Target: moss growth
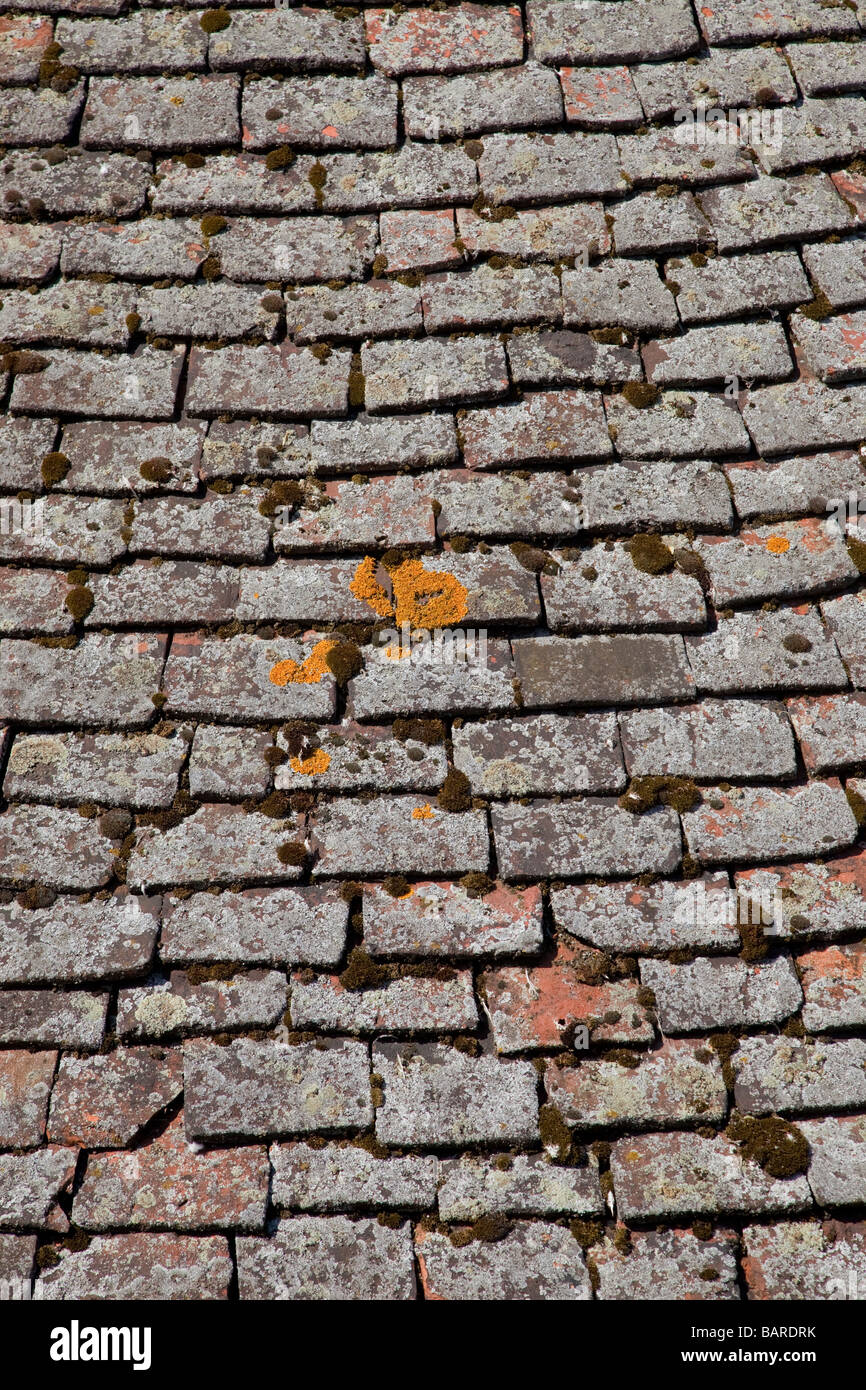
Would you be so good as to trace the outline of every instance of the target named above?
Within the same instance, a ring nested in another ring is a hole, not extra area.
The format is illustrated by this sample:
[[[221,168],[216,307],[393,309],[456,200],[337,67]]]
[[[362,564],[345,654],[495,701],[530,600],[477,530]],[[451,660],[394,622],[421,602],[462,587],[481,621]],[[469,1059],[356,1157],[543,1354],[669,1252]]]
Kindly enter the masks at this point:
[[[707,265],[708,261],[708,257],[703,253],[698,251],[690,254],[689,258],[693,266],[697,268],[700,268]]]
[[[218,256],[211,254],[203,262],[201,268],[202,277],[208,282],[212,282],[218,279],[221,274],[221,264]]]
[[[55,891],[43,885],[34,885],[19,894],[16,900],[19,906],[26,910],[37,910],[51,907],[55,902],[57,895]]]
[[[276,314],[281,313],[283,306],[282,296],[278,293],[273,292],[264,295],[260,301],[260,305],[267,313]],[[276,451],[270,450],[271,458],[271,463],[276,456]],[[263,446],[266,450],[269,446]],[[258,462],[263,462],[260,458]]]
[[[48,488],[54,486],[66,477],[71,466],[68,457],[63,453],[54,451],[47,454],[43,459],[41,467],[41,474],[43,481]]]
[[[82,621],[91,611],[94,605],[94,595],[89,588],[82,586],[76,586],[69,590],[65,599],[65,606],[76,621]]]
[[[301,484],[295,481],[279,481],[272,484],[259,504],[258,511],[264,516],[274,518],[283,507],[294,507],[300,505],[304,499],[304,490]]]
[[[626,346],[630,340],[628,332],[623,327],[609,326],[591,330],[589,336],[596,342],[603,345]]]
[[[223,7],[204,11],[199,21],[202,29],[209,34],[222,31],[231,25],[231,14]]]
[[[693,1235],[698,1239],[704,1242],[712,1239],[714,1231],[713,1224],[709,1221],[698,1220],[693,1223],[691,1229]]]
[[[441,809],[451,812],[462,812],[471,808],[472,801],[470,781],[465,774],[456,769],[450,768],[437,797],[437,802]]]
[[[484,1242],[497,1242],[505,1238],[512,1231],[512,1223],[499,1213],[487,1213],[474,1222],[471,1227],[473,1240]]]
[[[734,1113],[728,1125],[727,1135],[739,1144],[742,1157],[755,1162],[772,1177],[779,1179],[797,1176],[805,1172],[809,1166],[810,1150],[806,1138],[796,1126],[776,1116],[758,1118]]]
[[[310,169],[308,176],[308,181],[313,188],[315,193],[315,200],[318,207],[322,206],[324,201],[323,192],[327,179],[327,171],[325,166],[317,159]]]
[[[408,897],[411,891],[411,886],[406,878],[401,875],[392,875],[385,879],[382,886],[385,893],[391,897],[397,899]]]
[[[541,1106],[539,1113],[539,1131],[542,1144],[549,1156],[559,1163],[567,1163],[573,1155],[573,1144],[571,1132],[559,1110],[552,1103]]]
[[[352,408],[363,409],[365,402],[365,376],[362,369],[360,352],[355,351],[352,355],[349,376],[349,403]]]
[[[57,42],[53,42],[45,48],[40,62],[38,78],[39,86],[43,88],[48,87],[57,92],[65,93],[76,85],[81,75],[77,67],[59,62],[63,47]]]
[[[157,484],[165,484],[171,477],[172,469],[170,460],[163,457],[154,457],[143,462],[139,469],[140,476],[145,480]]]
[[[121,841],[129,834],[133,826],[133,818],[129,811],[122,808],[115,808],[106,812],[99,818],[98,825],[101,834],[111,840]]]
[[[804,316],[815,321],[820,321],[833,315],[834,311],[833,307],[823,290],[817,289],[813,299],[809,302],[800,306],[799,312]]]
[[[230,981],[244,968],[237,963],[217,963],[215,964],[195,964],[187,967],[185,972],[190,983],[194,985],[198,985],[215,981]]]
[[[602,1239],[603,1229],[602,1223],[581,1219],[575,1219],[569,1223],[569,1232],[585,1252]]]
[[[640,1059],[639,1055],[632,1051],[625,1049],[612,1049],[604,1054],[604,1061],[613,1062],[626,1069],[633,1070],[638,1069],[640,1065]]]
[[[296,161],[296,154],[290,146],[284,144],[272,150],[266,155],[265,164],[268,170],[277,171],[289,168]]]
[[[445,730],[441,721],[433,719],[410,718],[412,719],[398,718],[393,722],[393,735],[399,741],[403,742],[410,741],[419,742],[429,746],[433,746],[443,743],[445,739]]]
[[[268,767],[275,768],[284,764],[288,759],[289,755],[282,749],[274,745],[264,750],[263,759]]]
[[[522,567],[528,571],[536,573],[557,574],[560,568],[549,553],[539,548],[520,541],[516,541],[510,544],[509,548]]]
[[[26,375],[41,372],[49,366],[49,359],[37,353],[27,350],[7,351],[0,359],[0,369],[15,375]]]
[[[277,848],[277,857],[280,863],[289,866],[301,866],[306,858],[306,851],[303,844],[296,841],[288,841]]]
[[[210,213],[201,218],[200,229],[203,235],[208,238],[224,231],[228,224],[226,217],[220,214]]]
[[[866,824],[866,799],[852,788],[846,788],[846,798],[859,828]]]
[[[627,791],[617,800],[620,807],[635,814],[641,814],[659,804],[665,805],[680,812],[691,810],[702,801],[701,792],[694,782],[687,778],[660,776],[632,778]]]
[[[866,543],[850,535],[847,538],[847,547],[849,556],[861,575],[866,575]]]
[[[325,663],[328,669],[335,678],[338,685],[344,685],[361,671],[363,664],[363,660],[360,650],[356,644],[345,640],[341,640],[331,646],[325,656]]]
[[[790,652],[799,653],[803,653],[812,650],[812,642],[804,636],[798,633],[792,633],[785,636],[782,641],[783,647]]]
[[[308,348],[310,352],[318,362],[323,363],[329,359],[332,350],[329,344],[325,343],[315,343]]]
[[[273,819],[284,819],[290,817],[291,809],[289,793],[275,790],[266,797],[257,808],[261,814]]]
[[[762,924],[745,921],[738,924],[741,945],[740,956],[745,961],[753,962],[765,958],[768,952],[768,943]]]
[[[659,389],[656,385],[644,382],[629,382],[623,385],[622,394],[629,404],[638,409],[648,408],[656,402],[660,394]]]
[[[663,542],[659,536],[652,533],[634,535],[629,541],[626,547],[635,568],[644,573],[655,575],[667,572],[674,568],[675,560],[673,551]]]
[[[476,872],[471,872],[464,875],[459,881],[467,895],[471,899],[479,899],[494,891],[496,884],[487,874]]]
[[[455,535],[450,538],[449,543],[451,550],[458,554],[467,553],[473,549],[473,543],[468,537],[460,535]]]
[[[383,987],[390,980],[390,973],[387,968],[373,960],[362,946],[357,946],[350,952],[346,967],[339,976],[339,982],[344,989],[351,992],[359,992],[370,989]]]

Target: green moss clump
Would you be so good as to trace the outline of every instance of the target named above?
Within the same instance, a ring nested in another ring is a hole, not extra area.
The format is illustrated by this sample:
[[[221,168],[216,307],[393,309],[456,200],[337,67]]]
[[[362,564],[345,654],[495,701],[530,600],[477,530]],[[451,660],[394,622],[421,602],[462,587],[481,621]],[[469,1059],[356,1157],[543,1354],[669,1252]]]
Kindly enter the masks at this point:
[[[171,460],[164,457],[156,457],[143,461],[139,469],[140,476],[145,480],[157,484],[164,484],[170,480],[172,472]]]
[[[363,659],[360,650],[356,644],[342,639],[326,653],[325,664],[336,679],[338,685],[344,685],[361,671],[363,664]]]
[[[632,1051],[625,1049],[612,1049],[604,1054],[604,1060],[615,1063],[623,1068],[631,1070],[638,1069],[640,1065],[640,1059],[639,1055]]]
[[[231,22],[231,16],[227,9],[221,6],[204,12],[200,19],[200,26],[208,34],[219,32],[230,26]]]
[[[809,1166],[810,1148],[806,1138],[796,1126],[777,1116],[758,1118],[734,1113],[727,1128],[727,1135],[739,1144],[742,1156],[755,1162],[772,1177],[780,1179],[796,1176],[805,1172]]]
[[[128,810],[121,808],[115,808],[106,812],[99,818],[98,823],[99,830],[102,835],[111,840],[122,841],[130,832],[133,825],[133,818]]]
[[[701,792],[694,782],[687,778],[660,776],[632,778],[627,791],[618,799],[618,806],[634,814],[641,814],[659,804],[664,805],[681,812],[693,809],[702,801]]]
[[[406,718],[397,718],[393,724],[393,735],[400,742],[410,741],[419,742],[429,746],[433,746],[443,743],[445,738],[445,731],[442,722],[436,719]]]
[[[311,168],[308,174],[308,180],[315,192],[315,199],[318,207],[323,206],[323,192],[327,179],[327,169],[318,159]]]
[[[626,547],[635,568],[644,573],[656,575],[670,571],[674,567],[675,559],[673,551],[663,542],[659,536],[652,533],[634,535],[629,541]]]
[[[602,1239],[603,1229],[601,1223],[582,1219],[576,1219],[569,1223],[569,1232],[585,1252]]]
[[[289,866],[299,866],[303,864],[306,858],[306,851],[303,844],[296,841],[288,841],[277,848],[277,857],[280,863]]]
[[[846,796],[847,800],[858,826],[862,828],[866,823],[866,799],[862,795],[851,788],[846,788]]]
[[[782,643],[786,650],[796,653],[803,653],[812,650],[813,643],[804,636],[798,633],[792,633],[787,635],[783,638]]]
[[[708,257],[702,252],[698,251],[690,254],[689,259],[694,267],[699,268],[706,266],[708,262]]]
[[[283,144],[273,150],[269,151],[265,159],[266,168],[273,171],[283,170],[295,163],[296,155],[289,145]]]
[[[509,545],[509,549],[524,569],[536,573],[557,574],[560,568],[549,553],[539,548],[520,541],[515,541]]]
[[[5,352],[0,360],[0,369],[15,375],[26,375],[44,371],[49,365],[49,359],[37,353],[27,350]]]
[[[396,899],[400,899],[408,896],[411,890],[411,886],[406,878],[401,875],[392,875],[385,879],[382,886],[385,893],[391,897]]]
[[[465,774],[451,767],[437,796],[437,803],[441,809],[451,812],[462,812],[470,809],[472,804],[471,787],[469,780]]]
[[[141,316],[136,312],[131,312],[125,316],[126,328],[130,334],[135,334],[141,328]]]
[[[289,793],[275,790],[261,802],[257,809],[264,815],[273,819],[284,819],[289,817],[291,813],[291,806]]]
[[[572,1156],[573,1146],[572,1135],[560,1111],[554,1105],[548,1104],[541,1107],[539,1113],[539,1131],[543,1147],[552,1158],[561,1163],[567,1163]]]
[[[800,306],[799,312],[804,316],[815,321],[820,321],[833,315],[834,309],[823,290],[817,289],[814,298],[806,304]]]
[[[28,911],[49,908],[54,904],[57,896],[55,891],[43,885],[34,885],[19,894],[16,900],[19,906]]]
[[[288,759],[288,754],[282,749],[274,745],[265,749],[263,755],[263,759],[268,767],[274,768],[283,765]]]
[[[628,382],[623,386],[622,395],[634,408],[642,409],[648,408],[656,402],[660,393],[658,386],[651,383],[641,382]]]
[[[608,326],[591,330],[589,336],[596,342],[603,345],[626,346],[630,340],[628,332],[624,328],[616,326]]]
[[[94,596],[91,590],[84,586],[76,586],[69,590],[65,599],[65,606],[76,621],[82,621],[91,611],[94,605]]]
[[[283,507],[294,507],[300,505],[304,499],[304,489],[300,483],[292,480],[273,482],[258,507],[260,514],[267,517],[275,517]]]
[[[469,872],[458,881],[470,899],[479,899],[494,891],[496,884],[487,874],[476,872]]]
[[[353,352],[349,375],[349,405],[356,409],[363,409],[365,402],[366,379],[362,369],[360,352]]]
[[[236,963],[217,963],[215,964],[196,964],[188,966],[185,972],[190,983],[194,985],[199,985],[207,982],[220,981],[225,982],[233,979],[243,967]]]
[[[51,487],[64,480],[70,469],[70,461],[64,453],[54,451],[47,454],[43,459],[41,467],[41,476],[46,486]]]
[[[866,575],[866,543],[854,537],[848,535],[847,540],[847,548],[851,559],[861,575]]]
[[[206,257],[201,266],[201,272],[205,281],[212,282],[221,277],[221,264],[218,256],[212,254]]]
[[[487,1213],[474,1222],[471,1227],[473,1240],[484,1242],[497,1242],[508,1236],[513,1228],[512,1223],[503,1216],[496,1213]]]
[[[201,218],[200,229],[204,236],[210,237],[224,231],[228,224],[226,217],[220,214],[210,213]]]
[[[389,981],[390,973],[387,968],[373,960],[363,947],[357,946],[350,953],[346,967],[339,977],[339,982],[344,989],[351,992],[359,992],[370,989],[383,987]]]

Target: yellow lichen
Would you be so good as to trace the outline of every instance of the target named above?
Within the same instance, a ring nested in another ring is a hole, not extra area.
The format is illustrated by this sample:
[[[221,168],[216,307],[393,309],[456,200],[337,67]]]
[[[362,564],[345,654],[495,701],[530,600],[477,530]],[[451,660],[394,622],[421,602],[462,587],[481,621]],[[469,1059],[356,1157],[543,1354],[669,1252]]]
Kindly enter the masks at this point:
[[[790,542],[786,537],[779,535],[771,535],[766,542],[766,549],[773,554],[783,554],[790,549]]]
[[[269,679],[274,685],[284,686],[290,683],[309,684],[317,684],[329,671],[326,659],[329,653],[338,643],[328,639],[323,639],[317,643],[302,664],[290,658],[274,664],[269,673]]]
[[[371,607],[377,615],[383,618],[393,616],[393,607],[386,591],[376,578],[377,560],[373,557],[366,557],[359,565],[351,582],[350,589],[354,596]]]
[[[420,807],[413,809],[411,815],[413,820],[426,820],[433,819],[435,814],[429,803]]]
[[[421,560],[406,560],[390,572],[393,601],[376,577],[377,560],[367,556],[357,568],[349,588],[356,597],[368,604],[379,617],[393,617],[397,624],[426,629],[444,627],[461,622],[468,612],[467,589],[458,579],[448,573],[426,570]]]
[[[292,769],[295,773],[307,776],[314,776],[324,773],[328,769],[331,760],[329,754],[322,749],[318,749],[306,758],[298,757],[291,757],[289,761]]]

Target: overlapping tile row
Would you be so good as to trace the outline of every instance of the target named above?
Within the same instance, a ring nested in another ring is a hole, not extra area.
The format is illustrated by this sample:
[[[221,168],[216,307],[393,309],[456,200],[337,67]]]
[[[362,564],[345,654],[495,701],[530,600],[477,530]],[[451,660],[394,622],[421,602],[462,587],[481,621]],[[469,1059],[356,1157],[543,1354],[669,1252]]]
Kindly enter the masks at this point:
[[[810,0],[757,8],[744,0],[528,0],[527,4],[199,6],[107,0],[0,3],[0,1291],[45,1298],[304,1299],[813,1299],[862,1297],[866,1282],[866,122],[865,7]]]

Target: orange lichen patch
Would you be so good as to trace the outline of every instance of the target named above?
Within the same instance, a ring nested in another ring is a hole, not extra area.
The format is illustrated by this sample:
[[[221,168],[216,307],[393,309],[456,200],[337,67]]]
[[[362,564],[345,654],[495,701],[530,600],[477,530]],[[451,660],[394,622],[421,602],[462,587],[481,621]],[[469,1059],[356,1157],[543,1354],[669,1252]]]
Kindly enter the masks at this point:
[[[766,542],[766,549],[772,554],[783,554],[790,549],[790,542],[786,537],[779,535],[771,535]]]
[[[328,654],[338,644],[328,638],[317,643],[303,663],[288,659],[276,663],[269,672],[270,682],[278,686],[284,686],[290,683],[317,684],[329,671],[326,660]]]
[[[425,820],[434,819],[435,813],[429,803],[420,807],[413,809],[411,815],[413,820]]]
[[[414,626],[430,629],[448,626],[461,621],[468,613],[467,588],[451,574],[426,571],[421,561],[411,560],[403,563],[392,575],[395,604],[395,617],[398,624],[409,623]]]
[[[397,662],[407,658],[411,659],[412,653],[411,647],[399,645],[396,646],[392,645],[384,649],[384,654],[385,658],[391,661]]]
[[[291,757],[289,761],[293,771],[299,774],[307,776],[315,776],[324,773],[330,765],[331,759],[329,754],[322,749],[318,749],[306,758],[298,757]]]
[[[350,589],[355,597],[369,605],[377,615],[384,618],[393,616],[394,610],[389,595],[376,578],[377,559],[368,556],[360,563],[350,584]]]
[[[467,588],[451,574],[426,570],[421,560],[406,560],[390,573],[393,600],[376,577],[378,563],[374,557],[365,557],[355,572],[350,588],[355,597],[368,604],[379,617],[393,617],[398,625],[408,624],[412,627],[430,629],[447,626],[460,622],[468,612]]]

